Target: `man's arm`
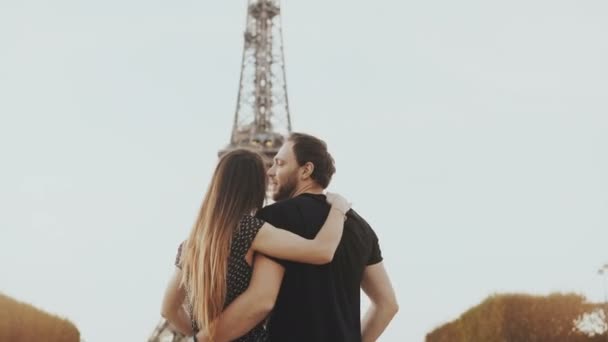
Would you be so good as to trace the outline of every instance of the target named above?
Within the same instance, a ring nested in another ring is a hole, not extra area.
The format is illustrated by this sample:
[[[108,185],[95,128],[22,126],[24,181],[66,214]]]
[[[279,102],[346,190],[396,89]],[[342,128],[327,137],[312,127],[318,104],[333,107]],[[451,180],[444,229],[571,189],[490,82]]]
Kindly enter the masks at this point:
[[[364,271],[361,287],[371,301],[371,306],[367,311],[362,321],[362,342],[371,342],[376,341],[386,328],[398,311],[398,305],[395,294],[388,276],[382,262],[366,267]]]
[[[284,273],[284,268],[279,264],[260,254],[256,254],[253,266],[253,274],[249,286],[246,291],[239,296],[225,309],[216,321],[216,335],[215,342],[232,341],[244,335],[265,319],[272,310],[279,292]],[[208,337],[201,331],[197,336],[198,341],[208,341]]]
[[[161,311],[161,315],[171,324],[172,329],[177,331],[185,335],[189,336],[193,334],[191,323],[188,313],[184,309],[183,305],[185,297],[185,290],[180,285],[181,277],[181,270],[177,268],[170,279],[164,294]]]

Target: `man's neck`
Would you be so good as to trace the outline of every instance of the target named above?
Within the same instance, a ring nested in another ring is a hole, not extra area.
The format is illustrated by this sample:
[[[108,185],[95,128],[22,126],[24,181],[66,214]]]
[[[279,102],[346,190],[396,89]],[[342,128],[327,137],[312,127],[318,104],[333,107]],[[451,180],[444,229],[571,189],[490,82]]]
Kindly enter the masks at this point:
[[[323,194],[323,188],[316,184],[305,184],[300,187],[296,188],[296,190],[291,197],[292,198],[300,195],[305,193],[316,194]]]

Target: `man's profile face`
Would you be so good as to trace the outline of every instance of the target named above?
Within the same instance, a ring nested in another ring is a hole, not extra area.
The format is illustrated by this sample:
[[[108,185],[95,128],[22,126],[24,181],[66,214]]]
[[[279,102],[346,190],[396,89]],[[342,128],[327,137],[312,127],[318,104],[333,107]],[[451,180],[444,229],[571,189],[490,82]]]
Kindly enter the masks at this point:
[[[267,172],[269,179],[269,189],[274,201],[278,201],[290,198],[294,193],[298,185],[298,172],[299,168],[293,149],[293,142],[287,141],[280,149],[277,153],[273,161],[273,165]]]

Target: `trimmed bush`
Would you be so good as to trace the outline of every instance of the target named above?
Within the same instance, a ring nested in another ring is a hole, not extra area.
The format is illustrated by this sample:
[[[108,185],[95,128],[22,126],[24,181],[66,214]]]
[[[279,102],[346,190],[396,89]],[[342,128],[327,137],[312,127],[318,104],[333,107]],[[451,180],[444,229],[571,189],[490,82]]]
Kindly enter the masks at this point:
[[[586,335],[576,329],[574,321],[585,313],[598,308],[596,304],[587,303],[584,297],[574,294],[554,294],[547,296],[535,296],[522,294],[493,295],[478,305],[468,310],[457,319],[435,329],[426,336],[426,342],[560,342],[583,342],[606,341],[606,331],[602,334],[591,336]]]
[[[61,342],[78,342],[80,339],[80,333],[73,323],[69,321],[47,313],[28,304],[20,302],[7,296],[0,294],[0,341],[21,341],[25,342],[30,341]]]

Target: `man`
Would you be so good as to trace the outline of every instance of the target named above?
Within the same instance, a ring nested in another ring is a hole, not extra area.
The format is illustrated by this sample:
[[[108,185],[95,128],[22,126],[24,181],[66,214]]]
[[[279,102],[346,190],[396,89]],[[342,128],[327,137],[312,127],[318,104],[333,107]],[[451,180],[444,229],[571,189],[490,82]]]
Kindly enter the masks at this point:
[[[278,342],[328,342],[375,341],[384,330],[398,310],[395,294],[383,265],[381,253],[376,235],[369,225],[353,210],[349,210],[342,238],[331,263],[320,266],[266,259],[264,267],[265,276],[253,276],[247,291],[226,308],[216,322],[218,341],[229,341],[241,336],[265,318],[272,311],[268,325],[270,340]],[[310,239],[314,238],[328,215],[330,208],[323,193],[335,171],[334,162],[324,142],[310,135],[293,133],[278,152],[268,173],[273,199],[277,202],[260,210],[256,216],[277,227],[285,229]],[[369,297],[372,304],[362,320],[360,314],[360,287]],[[199,341],[206,341],[206,336],[201,332],[197,337]]]

